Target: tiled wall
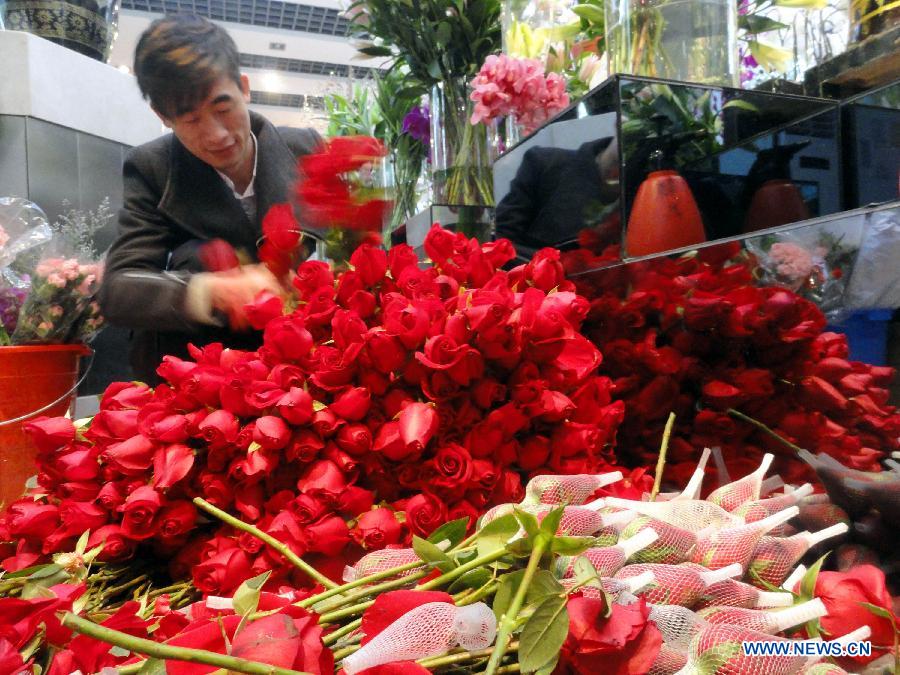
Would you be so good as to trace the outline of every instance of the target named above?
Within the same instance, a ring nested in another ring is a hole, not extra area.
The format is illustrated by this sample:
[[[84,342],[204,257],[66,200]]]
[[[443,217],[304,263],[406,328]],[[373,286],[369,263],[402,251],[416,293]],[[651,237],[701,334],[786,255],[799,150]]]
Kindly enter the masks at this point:
[[[0,195],[28,198],[42,208],[52,223],[68,208],[94,211],[104,198],[108,198],[111,210],[117,214],[122,202],[122,163],[128,146],[31,117],[0,115]],[[95,356],[91,371],[79,390],[81,394],[98,393],[111,381],[132,379],[127,357],[128,347],[128,331],[108,326],[94,342]],[[108,227],[97,233],[95,245],[102,252],[110,245],[115,234],[115,218]]]

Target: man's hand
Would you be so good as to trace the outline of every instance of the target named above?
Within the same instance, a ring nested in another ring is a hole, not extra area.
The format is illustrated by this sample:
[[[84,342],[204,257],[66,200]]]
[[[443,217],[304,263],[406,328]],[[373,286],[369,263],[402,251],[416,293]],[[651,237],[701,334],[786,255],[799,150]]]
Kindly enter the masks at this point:
[[[253,301],[261,291],[269,291],[277,295],[283,294],[283,288],[274,275],[263,265],[247,265],[235,269],[222,272],[203,273],[199,281],[208,293],[210,309],[224,313],[228,318],[230,327],[234,330],[247,330],[249,324],[244,307]]]

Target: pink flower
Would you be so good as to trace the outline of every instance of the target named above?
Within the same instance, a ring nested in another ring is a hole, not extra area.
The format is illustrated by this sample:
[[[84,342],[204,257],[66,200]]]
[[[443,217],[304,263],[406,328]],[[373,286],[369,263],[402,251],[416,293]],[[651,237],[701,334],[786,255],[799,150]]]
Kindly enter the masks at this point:
[[[557,73],[545,74],[544,66],[536,59],[515,59],[504,54],[488,56],[473,83],[471,99],[476,105],[470,120],[472,125],[515,114],[518,121],[528,133],[568,105],[569,101],[563,78]]]
[[[0,225],[0,248],[4,247],[9,241],[10,237],[4,228]]]
[[[64,288],[66,285],[66,279],[62,275],[57,272],[51,272],[46,278],[48,284],[58,288]]]
[[[811,253],[799,245],[788,242],[777,242],[770,247],[769,255],[778,275],[794,282],[801,282],[809,277],[815,266],[815,262]]]

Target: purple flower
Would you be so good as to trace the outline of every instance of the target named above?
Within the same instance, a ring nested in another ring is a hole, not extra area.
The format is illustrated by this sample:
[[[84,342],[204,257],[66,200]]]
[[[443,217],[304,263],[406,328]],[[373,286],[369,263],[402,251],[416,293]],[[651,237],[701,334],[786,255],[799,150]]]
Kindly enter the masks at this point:
[[[20,309],[28,293],[28,289],[21,289],[8,287],[0,290],[0,324],[10,336],[15,330],[17,323]]]
[[[430,112],[428,106],[416,106],[411,109],[404,118],[402,125],[402,132],[407,134],[426,145],[430,144]]]

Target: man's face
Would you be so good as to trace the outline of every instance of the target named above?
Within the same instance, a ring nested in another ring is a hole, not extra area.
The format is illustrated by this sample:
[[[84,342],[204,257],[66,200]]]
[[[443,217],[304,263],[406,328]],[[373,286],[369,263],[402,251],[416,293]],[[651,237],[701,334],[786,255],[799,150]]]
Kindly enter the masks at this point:
[[[171,119],[160,116],[166,126],[170,128],[186,149],[199,159],[230,177],[249,170],[253,161],[253,147],[247,103],[251,100],[248,77],[242,74],[240,86],[224,74],[212,86],[206,99],[193,110]]]

